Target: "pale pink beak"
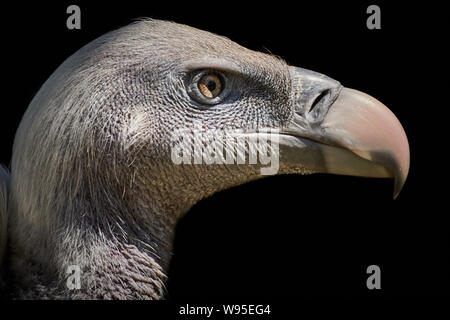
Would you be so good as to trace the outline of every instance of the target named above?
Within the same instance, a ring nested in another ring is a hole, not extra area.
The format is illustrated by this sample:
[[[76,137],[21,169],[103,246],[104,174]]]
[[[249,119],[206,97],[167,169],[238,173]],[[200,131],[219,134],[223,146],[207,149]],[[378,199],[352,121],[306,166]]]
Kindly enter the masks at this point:
[[[404,129],[397,118],[389,109],[376,99],[366,94],[356,90],[347,88],[342,88],[341,92],[326,114],[321,126],[333,143],[354,153],[360,157],[377,165],[370,170],[364,170],[363,174],[355,174],[376,177],[389,177],[394,178],[394,198],[396,198],[403,186],[408,175],[410,158],[409,145]]]

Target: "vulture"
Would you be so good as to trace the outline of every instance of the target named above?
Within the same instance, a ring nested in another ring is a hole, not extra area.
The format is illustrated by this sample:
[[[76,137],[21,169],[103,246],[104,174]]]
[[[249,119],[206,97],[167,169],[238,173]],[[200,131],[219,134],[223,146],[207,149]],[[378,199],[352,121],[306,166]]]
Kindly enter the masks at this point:
[[[324,173],[394,179],[394,198],[402,189],[409,170],[409,147],[405,132],[395,115],[378,100],[364,93],[344,87],[337,81],[322,74],[289,65],[279,57],[247,49],[224,37],[177,23],[152,19],[142,19],[98,38],[83,47],[63,62],[41,87],[26,110],[15,136],[10,172],[5,167],[0,170],[0,257],[2,264],[2,290],[7,297],[14,299],[165,299],[166,285],[176,222],[197,202],[217,192],[273,174],[299,174]],[[185,161],[191,150],[194,157],[211,143],[222,142],[227,146],[241,139],[240,149],[228,147],[232,162]],[[271,153],[273,172],[268,173],[269,165],[261,160]],[[255,152],[260,152],[261,161],[248,161]],[[174,152],[175,146],[188,146]]]

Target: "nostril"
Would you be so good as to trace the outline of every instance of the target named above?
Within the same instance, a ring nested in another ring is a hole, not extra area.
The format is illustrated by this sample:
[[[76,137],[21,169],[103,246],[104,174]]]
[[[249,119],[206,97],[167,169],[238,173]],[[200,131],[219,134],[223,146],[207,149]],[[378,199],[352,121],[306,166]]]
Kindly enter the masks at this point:
[[[331,90],[327,89],[323,91],[322,91],[319,96],[317,96],[311,105],[311,106],[308,112],[312,112],[314,109],[322,100],[330,91]]]

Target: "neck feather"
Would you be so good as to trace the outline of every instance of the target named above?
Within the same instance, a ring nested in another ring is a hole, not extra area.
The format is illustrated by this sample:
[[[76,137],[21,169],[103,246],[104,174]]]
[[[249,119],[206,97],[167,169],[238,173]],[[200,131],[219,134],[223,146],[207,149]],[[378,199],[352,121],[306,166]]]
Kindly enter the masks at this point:
[[[10,268],[14,277],[12,290],[17,298],[35,299],[162,299],[165,294],[165,285],[171,254],[175,223],[167,220],[167,215],[159,215],[147,210],[132,213],[123,216],[119,219],[117,214],[103,215],[102,223],[93,223],[92,219],[68,223],[60,231],[45,238],[44,245],[37,246],[42,249],[36,250],[36,244],[22,237],[15,239],[12,249]],[[75,270],[79,270],[79,289],[75,285]],[[118,219],[108,221],[105,217]],[[36,238],[44,240],[44,236]]]
[[[81,273],[80,282],[80,289],[74,289],[69,291],[70,298],[81,299],[159,299],[163,298],[165,291],[164,283],[166,279],[165,270],[154,256],[150,255],[147,250],[144,250],[133,244],[126,244],[121,242],[117,242],[106,240],[91,244],[89,252],[84,254],[79,264]]]
[[[14,297],[21,299],[160,299],[164,297],[165,293],[166,270],[156,256],[140,246],[96,236],[95,239],[83,240],[73,238],[64,240],[60,252],[56,254],[50,267],[44,267],[32,259],[16,255],[11,262],[11,270],[15,270],[13,287]]]

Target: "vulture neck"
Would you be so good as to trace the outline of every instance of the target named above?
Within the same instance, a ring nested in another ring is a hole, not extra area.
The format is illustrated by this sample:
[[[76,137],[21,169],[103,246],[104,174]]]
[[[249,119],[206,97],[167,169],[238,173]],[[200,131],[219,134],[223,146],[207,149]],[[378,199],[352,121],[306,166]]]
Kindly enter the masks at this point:
[[[176,223],[176,219],[172,219],[173,215],[168,214],[168,209],[151,210],[142,208],[122,216],[110,215],[116,220],[102,225],[103,229],[99,231],[93,231],[90,236],[81,243],[89,243],[89,249],[81,251],[76,249],[71,252],[78,252],[78,261],[83,265],[80,292],[73,291],[73,298],[106,299],[162,299],[165,294],[165,284],[170,261]],[[71,240],[72,245],[80,242]],[[86,290],[82,290],[84,282]]]
[[[42,252],[34,253],[35,261],[30,261],[26,253],[31,248],[26,240],[16,245],[15,259],[12,260],[11,268],[15,274],[15,297],[23,299],[163,299],[166,293],[165,284],[169,265],[176,222],[167,212],[161,214],[147,209],[120,215],[102,213],[103,219],[96,221],[95,217],[101,215],[87,215],[73,226],[66,227],[63,238],[49,241],[52,250],[46,245],[46,253],[53,252],[50,256]],[[75,270],[80,270],[78,284]],[[32,245],[31,250],[36,250]]]
[[[81,264],[81,280],[79,289],[76,288],[69,291],[71,299],[116,299],[122,300],[137,299],[162,299],[165,294],[166,269],[162,264],[160,257],[154,253],[150,253],[153,249],[146,249],[144,244],[141,246],[120,241],[113,241],[104,239],[95,243],[91,243],[88,255],[83,257]]]

